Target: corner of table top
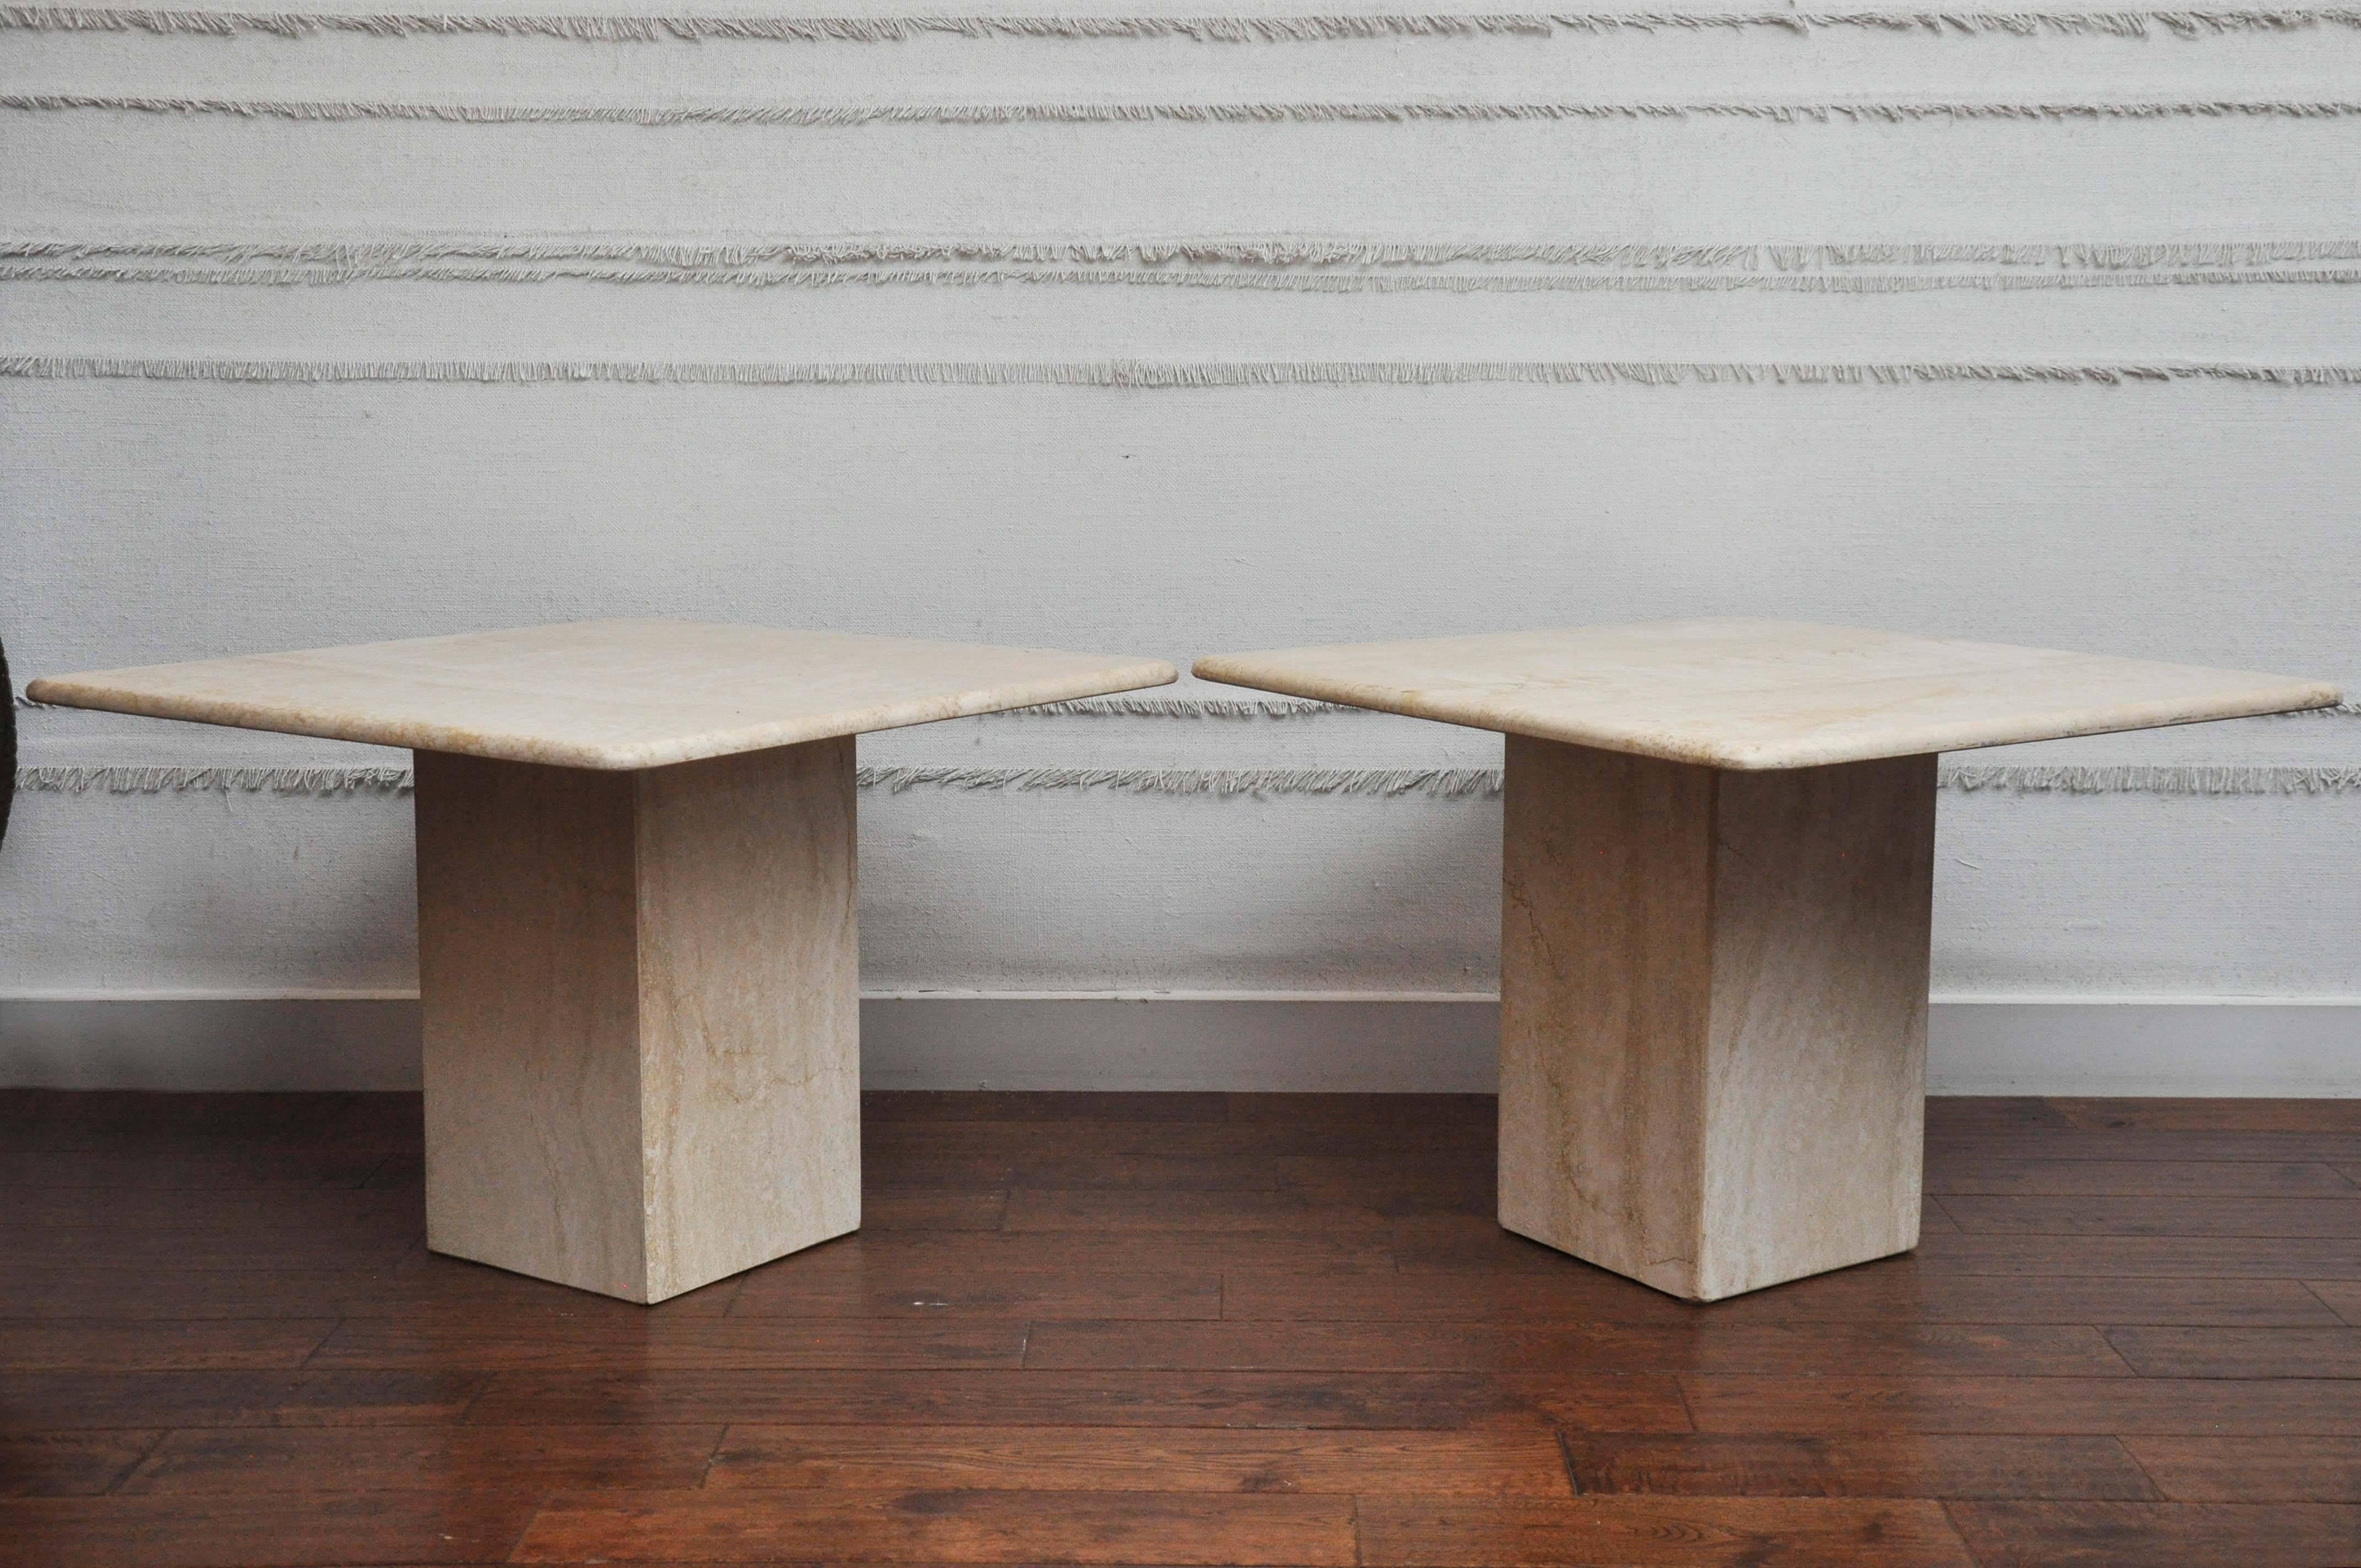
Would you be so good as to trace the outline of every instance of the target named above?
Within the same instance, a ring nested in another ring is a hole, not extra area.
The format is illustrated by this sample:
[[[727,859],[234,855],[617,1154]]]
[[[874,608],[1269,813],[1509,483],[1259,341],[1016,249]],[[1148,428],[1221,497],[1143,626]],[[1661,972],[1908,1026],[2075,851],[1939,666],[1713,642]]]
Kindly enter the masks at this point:
[[[608,772],[639,771],[783,746],[839,739],[1170,685],[1179,679],[1179,670],[1165,661],[1145,660],[1074,676],[1038,695],[1012,700],[987,692],[972,696],[953,714],[932,711],[932,703],[918,702],[869,715],[870,722],[850,723],[842,713],[814,718],[802,725],[757,725],[752,731],[622,743],[529,740],[511,748],[478,743],[447,748],[468,754]]]
[[[1192,661],[1189,673],[1195,678],[1213,680],[1225,684],[1248,685],[1252,684],[1233,674],[1225,673],[1234,655],[1210,654],[1201,656]]]
[[[815,718],[802,724],[755,726],[752,731],[616,743],[527,740],[511,745],[476,743],[441,748],[473,755],[608,772],[640,771],[784,746],[851,738],[859,735],[1170,685],[1179,679],[1179,670],[1164,661],[1145,660],[1074,677],[1042,694],[1013,701],[985,694],[950,715],[928,710],[933,705],[916,701],[904,711],[873,712],[871,722],[850,724],[841,713]]]
[[[1135,674],[1140,677],[1135,683],[1109,687],[1107,692],[1098,695],[1110,695],[1115,692],[1148,689],[1174,684],[1180,679],[1181,672],[1170,663],[1159,660],[1140,661],[1122,676],[1128,684]]]
[[[179,715],[157,710],[153,706],[137,706],[135,698],[119,688],[97,683],[92,677],[117,673],[109,671],[94,671],[40,677],[28,682],[24,694],[27,701],[46,706],[127,714],[137,717],[177,718]]]

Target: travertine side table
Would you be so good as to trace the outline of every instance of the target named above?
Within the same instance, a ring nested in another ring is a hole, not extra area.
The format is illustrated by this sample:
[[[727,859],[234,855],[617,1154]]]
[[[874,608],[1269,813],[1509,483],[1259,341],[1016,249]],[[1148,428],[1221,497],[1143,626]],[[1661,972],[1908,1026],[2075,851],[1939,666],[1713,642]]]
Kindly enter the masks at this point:
[[[31,685],[40,701],[414,749],[428,1241],[432,1249],[634,1301],[654,1302],[857,1228],[860,1220],[854,734],[1169,683],[1177,672],[1153,660],[664,620],[630,619],[58,676]]]
[[[1242,653],[1198,659],[1193,673],[1212,680],[1506,732],[1499,1217],[1504,1227],[1678,1296],[1714,1299],[1914,1248],[1919,1225],[1937,751],[2322,707],[2339,700],[2333,686],[2299,678],[1766,620],[1715,619]]]

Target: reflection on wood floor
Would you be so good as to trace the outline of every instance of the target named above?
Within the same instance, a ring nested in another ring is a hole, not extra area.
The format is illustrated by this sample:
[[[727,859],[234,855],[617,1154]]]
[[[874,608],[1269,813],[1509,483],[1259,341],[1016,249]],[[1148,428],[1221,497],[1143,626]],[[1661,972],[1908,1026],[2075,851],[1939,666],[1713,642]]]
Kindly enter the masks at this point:
[[[1706,1307],[1689,1306],[1500,1232],[1492,1220],[1493,1105],[1480,1097],[1169,1094],[879,1094],[867,1097],[864,1231],[648,1310],[428,1255],[423,1246],[418,1101],[400,1095],[146,1095],[0,1091],[0,1563],[55,1565],[669,1563],[1384,1564],[2355,1564],[2361,1548],[2361,1102],[1947,1100],[1930,1105],[1926,1237],[1918,1253]]]

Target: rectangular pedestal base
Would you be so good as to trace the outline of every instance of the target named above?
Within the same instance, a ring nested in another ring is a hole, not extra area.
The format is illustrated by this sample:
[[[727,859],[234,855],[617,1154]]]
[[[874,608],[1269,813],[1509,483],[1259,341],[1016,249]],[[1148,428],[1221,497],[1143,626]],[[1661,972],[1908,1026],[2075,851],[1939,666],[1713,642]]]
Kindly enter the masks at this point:
[[[858,1227],[860,1212],[853,740],[847,737],[635,772],[589,771],[422,751],[415,758],[429,1248],[629,1300],[655,1302]]]
[[[1907,1250],[1916,1245],[1920,1206],[1935,778],[1933,755],[1771,772],[1729,772],[1512,735],[1507,740],[1499,1214],[1504,1227],[1687,1299],[1709,1300]]]

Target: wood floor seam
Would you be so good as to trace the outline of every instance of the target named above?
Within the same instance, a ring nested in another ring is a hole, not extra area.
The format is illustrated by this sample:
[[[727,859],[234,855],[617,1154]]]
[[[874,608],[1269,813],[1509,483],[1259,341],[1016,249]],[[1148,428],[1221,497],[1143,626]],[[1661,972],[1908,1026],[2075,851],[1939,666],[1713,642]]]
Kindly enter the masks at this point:
[[[1576,1496],[1586,1496],[1586,1490],[1565,1432],[1554,1427],[1553,1434],[1571,1493]]]
[[[867,1228],[649,1310],[429,1254],[403,1211],[419,1201],[413,1096],[97,1098],[23,1091],[5,1099],[26,1148],[0,1151],[1,1235],[35,1249],[0,1275],[0,1336],[14,1361],[0,1420],[0,1558],[58,1568],[205,1568],[656,1560],[983,1565],[1033,1563],[1576,1565],[1936,1565],[2361,1563],[2361,1247],[2342,1231],[2361,1156],[2361,1108],[2302,1102],[1932,1101],[1927,1230],[1918,1251],[1698,1308],[1506,1234],[1494,1222],[1489,1102],[1338,1097],[896,1095],[869,1129]]]
[[[2323,1293],[2319,1283],[2306,1280],[2298,1282],[2338,1320],[2361,1327],[2361,1291],[2348,1292],[2356,1310],[2340,1310],[2328,1293]]]
[[[2114,1437],[2109,1440],[2124,1453],[2127,1462],[2139,1472],[2156,1500],[2161,1501],[2173,1500],[2170,1492],[2157,1481],[2155,1475],[2140,1459],[2136,1442],[2129,1442],[2121,1437]]]
[[[1960,1525],[1954,1504],[1946,1500],[1940,1506],[1947,1524],[1960,1542],[1961,1550],[1975,1568],[2000,1568],[1994,1560],[1976,1551],[1972,1541]]]
[[[102,1495],[115,1494],[142,1469],[174,1434],[170,1428],[159,1431],[141,1452],[118,1472],[102,1490]]]

